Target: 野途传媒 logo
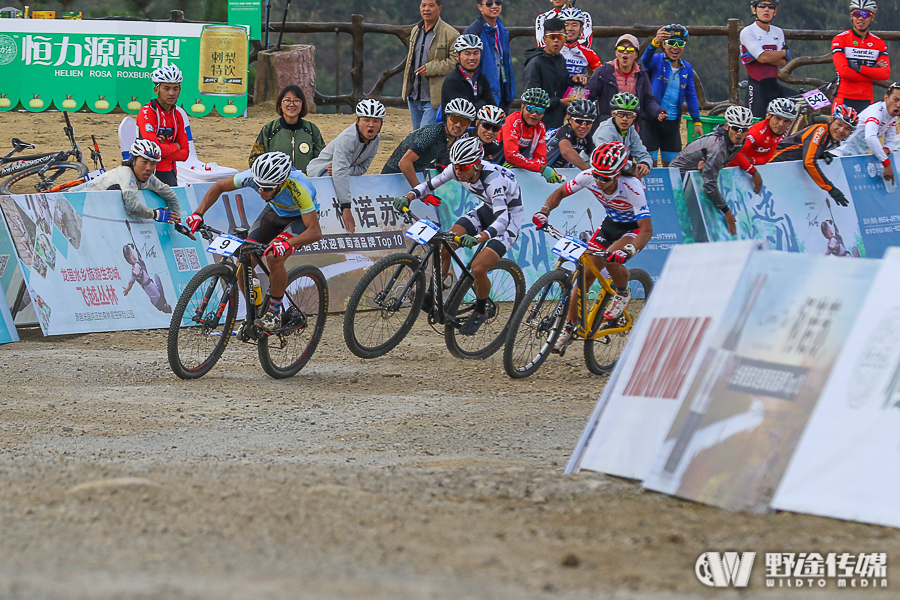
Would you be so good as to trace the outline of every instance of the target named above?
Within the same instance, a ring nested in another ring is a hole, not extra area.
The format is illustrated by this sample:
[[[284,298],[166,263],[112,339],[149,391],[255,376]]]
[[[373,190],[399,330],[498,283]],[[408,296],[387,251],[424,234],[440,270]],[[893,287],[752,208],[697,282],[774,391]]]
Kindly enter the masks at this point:
[[[18,51],[17,45],[14,39],[7,35],[0,34],[0,66],[6,65],[12,62],[17,57]]]
[[[699,556],[695,564],[695,574],[700,582],[709,587],[747,587],[755,558],[757,552],[726,552],[722,553],[716,552],[705,552]]]

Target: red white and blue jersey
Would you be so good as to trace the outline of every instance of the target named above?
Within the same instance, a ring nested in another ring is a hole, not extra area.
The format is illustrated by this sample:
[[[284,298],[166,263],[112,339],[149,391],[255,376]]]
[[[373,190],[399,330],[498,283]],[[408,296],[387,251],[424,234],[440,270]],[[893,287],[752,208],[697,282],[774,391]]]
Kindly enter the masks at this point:
[[[587,169],[565,184],[566,195],[570,195],[582,189],[588,189],[604,207],[608,218],[619,223],[632,223],[651,217],[643,185],[637,178],[624,176],[620,176],[617,181],[617,186],[613,193],[608,195],[601,190],[593,176],[591,169]]]

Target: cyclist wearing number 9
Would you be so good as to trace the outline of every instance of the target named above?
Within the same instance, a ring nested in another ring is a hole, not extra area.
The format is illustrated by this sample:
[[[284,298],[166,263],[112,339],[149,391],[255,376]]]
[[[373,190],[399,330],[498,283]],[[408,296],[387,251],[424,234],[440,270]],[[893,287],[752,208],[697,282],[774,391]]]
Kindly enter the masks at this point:
[[[621,315],[630,297],[628,286],[629,272],[624,263],[645,247],[653,235],[650,211],[641,181],[633,177],[622,175],[622,170],[628,162],[628,151],[623,143],[615,141],[602,144],[594,151],[591,161],[591,168],[583,171],[572,180],[557,189],[549,196],[541,210],[533,216],[533,222],[539,230],[547,224],[549,215],[560,203],[562,199],[582,189],[588,189],[603,206],[606,212],[606,217],[589,242],[589,247],[608,251],[608,258],[590,257],[599,270],[607,268],[616,289],[616,294],[608,304],[603,316],[607,319],[616,319]],[[577,286],[569,304],[566,326],[556,342],[556,349],[561,350],[570,341],[575,330],[578,307]],[[589,289],[595,279],[590,270],[586,270],[585,289]]]
[[[218,199],[221,194],[243,188],[255,189],[267,204],[250,229],[248,241],[269,245],[264,252],[270,273],[270,302],[264,315],[255,321],[255,325],[263,330],[270,331],[280,326],[282,314],[282,302],[287,283],[286,260],[296,249],[320,240],[322,236],[315,204],[316,191],[309,179],[300,170],[293,170],[290,157],[283,152],[271,152],[260,155],[254,162],[252,168],[239,173],[233,177],[217,181],[205,195],[196,212],[186,219],[186,223],[193,234],[203,221],[203,216]],[[286,232],[289,227],[293,233]]]

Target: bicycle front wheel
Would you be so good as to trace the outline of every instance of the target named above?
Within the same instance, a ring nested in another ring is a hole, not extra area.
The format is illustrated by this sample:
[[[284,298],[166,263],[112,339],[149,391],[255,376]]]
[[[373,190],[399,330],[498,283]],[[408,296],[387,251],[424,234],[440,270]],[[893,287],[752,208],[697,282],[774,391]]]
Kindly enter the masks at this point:
[[[595,317],[591,333],[585,341],[584,348],[585,361],[589,370],[594,374],[601,375],[611,371],[622,353],[634,327],[652,290],[653,285],[651,277],[644,269],[630,269],[629,282],[631,297],[625,310],[631,318],[631,325],[627,330],[606,336],[594,336],[605,329],[617,329],[622,327],[628,322],[625,313],[617,319],[610,321],[603,318],[602,313],[605,306],[600,307]],[[608,295],[604,302],[610,301]]]
[[[511,378],[523,378],[531,375],[538,369],[550,354],[565,322],[571,288],[571,273],[561,268],[549,272],[542,276],[529,290],[510,321],[503,357],[504,368]]]
[[[234,284],[229,293],[227,289],[230,282],[236,282],[233,265],[228,262],[204,267],[189,282],[174,309],[168,335],[167,347],[169,364],[173,372],[182,379],[196,379],[208,373],[215,365],[223,353],[232,333],[237,313],[238,287]]]
[[[63,184],[82,177],[87,174],[88,169],[84,164],[76,162],[62,162],[52,165],[43,175],[39,174],[44,165],[38,165],[25,170],[8,178],[0,184],[0,194],[32,194],[45,192],[54,186]]]
[[[323,334],[328,306],[328,291],[326,277],[317,267],[305,265],[293,269],[288,273],[284,311],[281,328],[269,335],[262,334],[258,344],[258,353],[263,370],[273,378],[281,379],[293,376],[305,366],[312,356]]]
[[[399,253],[384,258],[369,269],[357,285],[348,301],[343,325],[344,339],[350,351],[358,357],[367,359],[382,356],[398,345],[410,331],[420,311],[425,296],[425,279],[422,273],[414,278],[413,274],[422,260],[407,253]]]
[[[487,274],[491,284],[487,305],[488,317],[474,336],[460,335],[458,327],[448,322],[445,326],[445,342],[451,354],[457,358],[468,359],[484,359],[494,354],[504,344],[510,319],[519,305],[525,293],[525,278],[519,266],[509,259],[500,259]],[[458,282],[446,306],[446,315],[464,321],[473,310],[477,299],[474,291],[472,278],[466,277]]]

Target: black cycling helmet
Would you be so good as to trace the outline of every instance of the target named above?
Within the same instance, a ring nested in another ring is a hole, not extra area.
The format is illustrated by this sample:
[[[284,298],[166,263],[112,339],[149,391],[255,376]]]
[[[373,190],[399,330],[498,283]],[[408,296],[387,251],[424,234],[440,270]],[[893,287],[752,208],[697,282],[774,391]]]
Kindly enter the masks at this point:
[[[584,99],[576,99],[571,102],[568,107],[566,112],[569,115],[576,118],[595,119],[598,117],[598,110],[595,102]]]

